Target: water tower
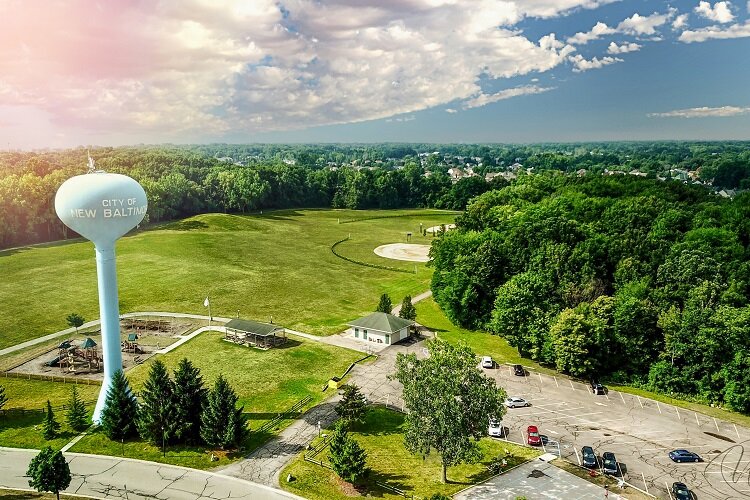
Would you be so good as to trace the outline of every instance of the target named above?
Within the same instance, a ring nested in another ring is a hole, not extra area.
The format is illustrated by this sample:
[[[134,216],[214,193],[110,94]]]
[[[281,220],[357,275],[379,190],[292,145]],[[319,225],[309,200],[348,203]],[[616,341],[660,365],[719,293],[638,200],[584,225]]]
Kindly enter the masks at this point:
[[[93,416],[93,421],[99,423],[104,404],[114,373],[122,368],[122,360],[120,340],[119,307],[115,255],[115,241],[140,223],[146,214],[147,202],[145,191],[140,184],[128,176],[94,170],[93,160],[89,157],[89,173],[73,177],[65,181],[57,191],[55,201],[56,213],[65,225],[94,243],[96,256],[104,370],[104,378]]]

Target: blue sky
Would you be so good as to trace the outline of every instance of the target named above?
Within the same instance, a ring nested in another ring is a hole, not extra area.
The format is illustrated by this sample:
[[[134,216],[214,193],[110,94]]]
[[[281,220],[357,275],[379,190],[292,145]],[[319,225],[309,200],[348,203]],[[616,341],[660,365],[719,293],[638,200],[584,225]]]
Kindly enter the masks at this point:
[[[94,4],[81,0],[58,2],[0,0],[0,14],[15,27],[0,33],[0,147],[26,148],[173,142],[516,142],[678,139],[750,139],[750,2],[573,0],[386,0],[353,2],[307,0],[108,2]]]

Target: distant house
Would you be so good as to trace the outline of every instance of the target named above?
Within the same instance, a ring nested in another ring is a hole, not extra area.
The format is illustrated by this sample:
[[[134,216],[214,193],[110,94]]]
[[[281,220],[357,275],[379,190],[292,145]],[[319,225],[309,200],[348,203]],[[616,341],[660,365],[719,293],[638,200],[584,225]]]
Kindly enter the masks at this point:
[[[459,168],[453,167],[455,168],[452,168],[448,169],[448,174],[453,182],[455,182],[467,176],[466,172]]]
[[[645,172],[642,172],[638,170],[633,170],[628,173],[631,175],[641,177],[646,177],[649,175]]]
[[[414,321],[404,319],[388,313],[376,312],[348,323],[351,328],[354,338],[364,342],[373,342],[379,344],[390,345],[405,339],[409,336],[409,329],[415,324]]]
[[[587,170],[582,168],[582,169],[577,170],[576,173],[578,177],[582,177],[586,175],[587,174]]]
[[[731,189],[723,189],[718,192],[718,193],[721,197],[726,198],[734,198],[737,194],[735,190]]]

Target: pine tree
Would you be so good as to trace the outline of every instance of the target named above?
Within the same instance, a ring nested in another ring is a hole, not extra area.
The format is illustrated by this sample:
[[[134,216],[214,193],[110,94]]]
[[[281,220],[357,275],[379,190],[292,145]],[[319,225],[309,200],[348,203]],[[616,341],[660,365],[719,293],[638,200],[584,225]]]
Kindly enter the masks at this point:
[[[45,420],[43,424],[43,435],[46,440],[51,440],[55,438],[60,428],[60,424],[56,420],[49,400],[47,400],[47,407],[46,411]]]
[[[329,460],[334,471],[344,480],[351,483],[355,483],[366,476],[369,471],[366,465],[367,454],[361,447],[352,437],[348,435],[345,425],[343,421],[338,421],[335,426],[329,447]]]
[[[51,447],[45,447],[39,454],[32,459],[26,474],[30,479],[27,484],[40,492],[46,491],[55,493],[58,500],[60,490],[64,490],[70,485],[71,477],[69,466],[61,451],[54,452]]]
[[[2,409],[5,405],[7,403],[8,399],[5,393],[5,388],[2,386],[0,386],[0,409]]]
[[[412,299],[410,295],[406,295],[403,299],[401,308],[399,312],[399,316],[405,319],[412,320],[412,321],[416,319],[416,309],[412,303]]]
[[[105,435],[110,439],[118,441],[130,437],[135,434],[136,430],[137,412],[137,404],[134,398],[127,379],[122,371],[118,369],[113,376],[111,385],[107,393],[103,410],[101,416],[100,425]]]
[[[174,432],[177,439],[182,442],[197,443],[201,439],[200,434],[202,408],[206,405],[207,392],[199,369],[193,366],[187,358],[183,358],[174,372],[174,396],[173,401],[175,417],[175,427]]]
[[[155,444],[165,444],[173,435],[175,423],[173,403],[174,385],[163,362],[158,360],[151,365],[148,377],[140,394],[141,403],[138,409],[138,430],[141,437]]]
[[[238,398],[234,391],[221,374],[217,379],[213,388],[208,394],[207,401],[202,413],[200,433],[203,440],[210,446],[217,446],[223,449],[230,446],[239,446],[247,435],[246,420],[242,412],[244,407],[237,407]]]
[[[392,303],[391,299],[387,293],[381,295],[379,303],[376,312],[391,313],[392,309]]]
[[[342,399],[336,407],[335,410],[348,426],[355,422],[363,422],[367,409],[367,402],[365,397],[361,392],[359,388],[356,384],[348,384],[343,387],[343,395]]]
[[[66,415],[66,419],[69,426],[75,431],[80,432],[84,430],[89,426],[88,413],[84,402],[82,401],[77,392],[77,388],[74,386],[71,393],[71,397]]]

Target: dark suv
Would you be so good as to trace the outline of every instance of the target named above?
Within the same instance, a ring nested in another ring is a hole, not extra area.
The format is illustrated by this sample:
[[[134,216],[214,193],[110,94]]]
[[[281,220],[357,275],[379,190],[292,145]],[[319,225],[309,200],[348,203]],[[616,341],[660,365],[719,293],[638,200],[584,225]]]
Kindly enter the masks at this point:
[[[598,460],[596,455],[592,447],[588,446],[584,446],[581,450],[582,460],[582,466],[589,468],[598,468]]]
[[[525,376],[525,370],[522,365],[518,364],[516,364],[513,369],[516,376]]]
[[[603,473],[615,476],[619,475],[619,469],[615,455],[611,452],[605,452],[602,457],[602,469]]]
[[[590,385],[592,393],[596,395],[603,395],[605,394],[605,390],[603,385],[595,378],[591,378],[590,381]]]

